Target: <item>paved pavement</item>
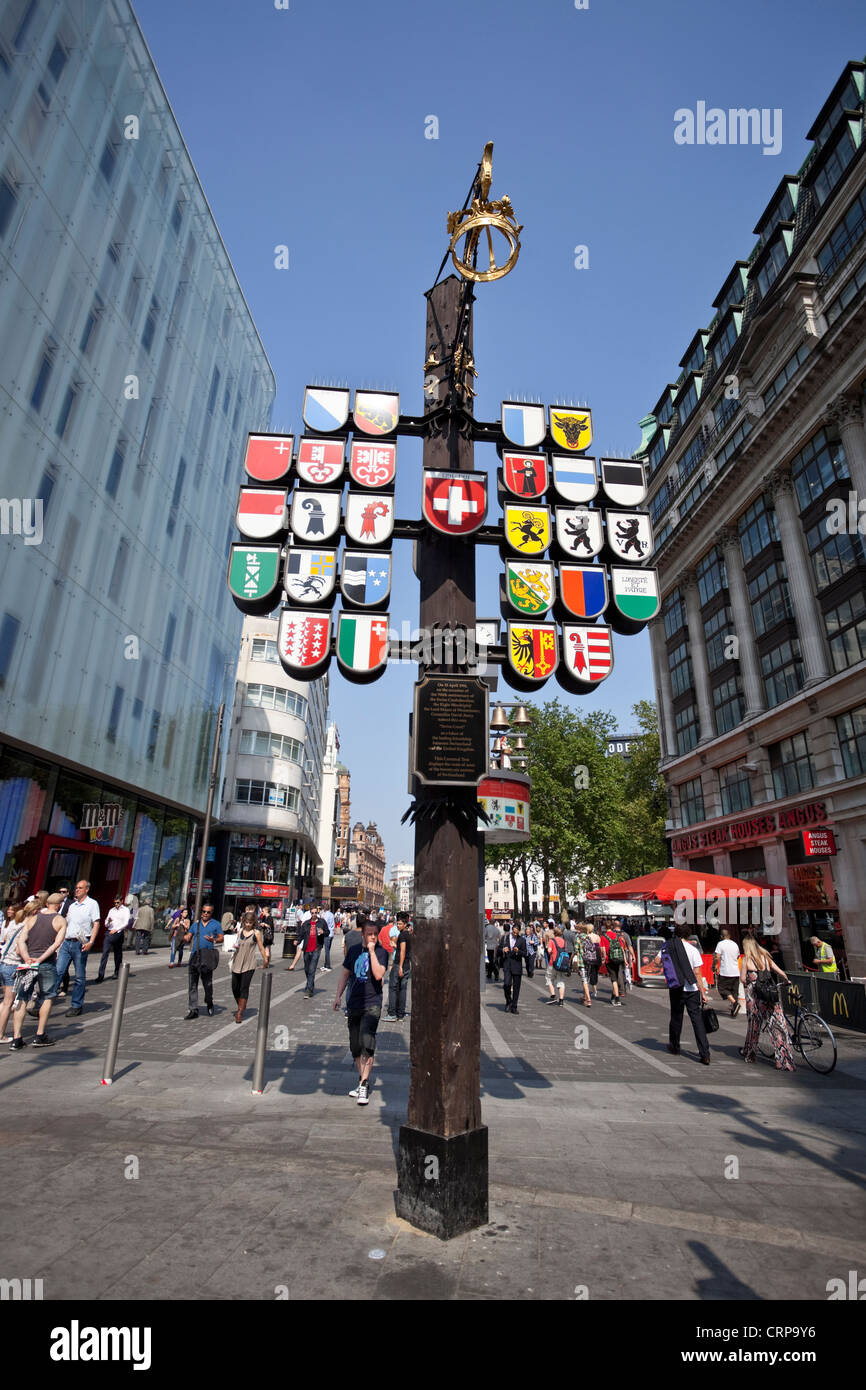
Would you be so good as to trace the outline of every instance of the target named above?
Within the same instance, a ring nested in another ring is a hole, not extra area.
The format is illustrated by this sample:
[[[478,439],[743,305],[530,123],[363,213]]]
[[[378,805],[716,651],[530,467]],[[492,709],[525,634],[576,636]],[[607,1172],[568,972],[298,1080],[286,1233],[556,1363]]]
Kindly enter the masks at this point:
[[[256,1010],[235,1025],[228,972],[222,965],[216,976],[217,1016],[186,1022],[186,969],[169,971],[161,951],[133,964],[114,1085],[100,1086],[114,985],[89,986],[83,1016],[67,1021],[59,1008],[49,1028],[59,1043],[48,1051],[0,1049],[0,1135],[7,1177],[16,1172],[32,1193],[50,1192],[51,1221],[33,1220],[25,1203],[0,1206],[3,1277],[43,1278],[46,1299],[217,1297],[371,1296],[378,1299],[627,1298],[824,1300],[828,1280],[866,1271],[866,1036],[840,1034],[840,1062],[832,1076],[778,1074],[770,1063],[746,1066],[737,1055],[746,1024],[722,1014],[710,1068],[699,1067],[687,1021],[681,1056],[666,1053],[667,991],[635,990],[621,1011],[608,1006],[606,982],[592,1011],[583,1010],[571,980],[564,1009],[546,1007],[544,980],[524,981],[518,1017],[504,1013],[502,991],[490,985],[482,999],[482,1096],[490,1143],[490,1224],[446,1244],[416,1231],[394,1215],[394,1151],[408,1096],[408,1021],[381,1024],[371,1104],[364,1110],[346,1096],[354,1081],[344,1018],[331,1008],[339,972],[321,975],[314,999],[303,1000],[304,978],[275,964],[265,1094],[251,1096]]]

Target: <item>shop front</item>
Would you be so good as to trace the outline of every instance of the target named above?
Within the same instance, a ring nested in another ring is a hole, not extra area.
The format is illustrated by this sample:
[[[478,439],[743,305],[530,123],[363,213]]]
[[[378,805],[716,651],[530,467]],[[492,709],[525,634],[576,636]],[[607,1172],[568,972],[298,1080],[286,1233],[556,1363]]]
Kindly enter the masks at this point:
[[[678,867],[702,868],[708,850],[712,850],[716,871],[752,881],[757,885],[769,882],[786,883],[788,889],[780,932],[775,934],[786,966],[811,966],[816,952],[809,939],[814,935],[832,947],[843,979],[848,977],[847,952],[834,874],[836,835],[827,801],[805,802],[779,810],[761,810],[748,817],[713,822],[708,826],[672,838],[671,849]],[[767,936],[765,945],[776,946]]]
[[[237,918],[246,906],[254,906],[259,910],[267,907],[276,922],[287,917],[292,906],[302,901],[310,901],[314,894],[312,858],[301,840],[291,837],[274,836],[265,832],[223,832],[217,837],[220,844],[216,857],[214,878],[216,882],[214,897],[222,904],[221,911],[232,911]],[[225,858],[224,882],[220,883],[223,853]]]
[[[89,778],[7,746],[0,748],[0,899],[4,904],[42,889],[72,888],[81,878],[91,882],[91,894],[100,906],[102,921],[118,895],[151,896],[157,917],[180,898],[194,823],[193,818],[99,779]]]

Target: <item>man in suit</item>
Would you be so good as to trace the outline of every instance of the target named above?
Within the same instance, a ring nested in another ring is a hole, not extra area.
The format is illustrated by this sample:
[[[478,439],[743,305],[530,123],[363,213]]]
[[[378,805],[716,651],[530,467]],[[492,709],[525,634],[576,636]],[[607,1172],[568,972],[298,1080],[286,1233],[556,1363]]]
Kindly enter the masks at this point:
[[[523,964],[527,956],[526,941],[517,927],[512,924],[501,938],[499,949],[503,971],[503,977],[505,1000],[505,1011],[518,1014],[517,1003],[519,996],[523,971]]]

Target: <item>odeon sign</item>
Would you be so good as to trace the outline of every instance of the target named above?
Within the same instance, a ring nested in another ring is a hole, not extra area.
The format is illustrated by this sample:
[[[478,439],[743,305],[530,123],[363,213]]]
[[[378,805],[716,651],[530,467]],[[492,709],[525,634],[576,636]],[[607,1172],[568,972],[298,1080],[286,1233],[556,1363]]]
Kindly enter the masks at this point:
[[[782,811],[731,822],[724,822],[709,829],[672,839],[671,846],[674,853],[684,854],[695,850],[730,844],[740,844],[827,821],[825,802],[819,801]]]

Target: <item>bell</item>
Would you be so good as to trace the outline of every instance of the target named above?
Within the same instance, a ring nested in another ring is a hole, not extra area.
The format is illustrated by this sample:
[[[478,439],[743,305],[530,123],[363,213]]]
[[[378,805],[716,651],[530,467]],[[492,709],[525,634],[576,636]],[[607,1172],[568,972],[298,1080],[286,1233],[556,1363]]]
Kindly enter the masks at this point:
[[[505,711],[501,703],[497,701],[490,723],[490,728],[499,730],[509,728],[509,722]]]
[[[512,727],[528,726],[531,722],[525,706],[522,704],[512,711],[511,722]]]
[[[514,747],[515,750],[521,750],[525,749],[526,745],[525,739],[521,735],[515,740]]]

